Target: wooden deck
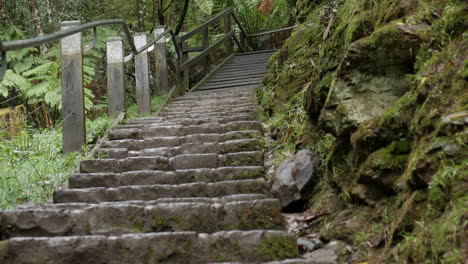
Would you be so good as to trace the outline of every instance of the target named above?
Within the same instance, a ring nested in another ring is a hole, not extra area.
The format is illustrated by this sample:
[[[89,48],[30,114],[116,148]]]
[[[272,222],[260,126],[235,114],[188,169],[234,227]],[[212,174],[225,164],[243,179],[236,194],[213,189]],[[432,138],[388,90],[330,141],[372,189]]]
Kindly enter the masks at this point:
[[[266,66],[267,62],[275,51],[271,50],[269,51],[255,52],[238,54],[234,56],[211,75],[205,82],[201,84],[197,90],[211,90],[216,89],[231,88],[254,87],[260,84],[268,70]]]

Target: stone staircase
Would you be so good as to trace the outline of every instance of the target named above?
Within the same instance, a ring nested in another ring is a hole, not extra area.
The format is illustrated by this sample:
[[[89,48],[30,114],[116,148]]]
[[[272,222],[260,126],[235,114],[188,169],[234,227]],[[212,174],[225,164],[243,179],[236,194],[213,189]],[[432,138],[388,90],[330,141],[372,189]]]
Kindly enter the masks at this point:
[[[297,257],[296,237],[283,231],[283,220],[279,201],[271,197],[269,183],[264,179],[262,126],[255,118],[255,89],[266,69],[259,69],[258,65],[264,65],[271,53],[237,56],[220,70],[198,91],[189,93],[176,99],[157,117],[133,119],[111,131],[108,139],[97,152],[96,159],[81,161],[79,173],[71,175],[68,189],[57,190],[54,194],[54,203],[35,208],[0,211],[0,263],[214,263],[218,262],[259,263]],[[307,263],[302,260],[290,259],[278,263]],[[236,83],[233,87],[226,78]],[[253,60],[257,62],[251,65],[246,63]]]

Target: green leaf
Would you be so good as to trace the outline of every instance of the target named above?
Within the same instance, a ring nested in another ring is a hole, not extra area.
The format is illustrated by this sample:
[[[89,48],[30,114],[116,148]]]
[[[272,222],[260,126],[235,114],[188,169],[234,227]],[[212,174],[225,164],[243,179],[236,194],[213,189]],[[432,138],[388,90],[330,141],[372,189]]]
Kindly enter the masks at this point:
[[[198,6],[201,11],[209,15],[211,15],[213,10],[214,3],[213,0],[195,0],[196,5]]]

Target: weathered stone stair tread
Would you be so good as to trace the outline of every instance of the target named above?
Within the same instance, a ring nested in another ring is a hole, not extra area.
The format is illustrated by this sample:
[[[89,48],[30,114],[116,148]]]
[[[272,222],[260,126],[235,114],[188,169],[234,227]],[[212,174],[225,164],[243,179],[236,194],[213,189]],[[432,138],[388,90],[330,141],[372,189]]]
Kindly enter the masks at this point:
[[[230,180],[236,180],[253,179],[263,177],[264,173],[263,167],[259,166],[239,166],[237,167],[224,167],[213,169],[191,169],[171,171],[157,171],[153,170],[139,171],[134,171],[123,173],[79,173],[71,175],[69,179],[69,188],[110,187],[115,187],[137,185],[173,184],[179,184],[195,182],[216,182]]]
[[[202,263],[218,261],[246,261],[261,262],[276,259],[280,253],[286,251],[295,246],[296,238],[282,231],[262,230],[254,230],[250,231],[223,231],[210,234],[193,232],[172,232],[137,234],[129,234],[117,236],[81,236],[42,238],[30,237],[12,238],[0,244],[0,261],[5,264],[20,263],[65,263],[69,264],[82,263],[92,264],[97,263]],[[266,249],[266,246],[276,242],[276,251]],[[290,252],[291,258],[298,253]]]
[[[224,181],[213,183],[207,183],[201,182],[173,185],[162,184],[154,185],[144,185],[126,186],[114,188],[105,188],[101,187],[78,189],[64,189],[55,191],[54,196],[54,203],[94,203],[131,200],[155,200],[161,198],[192,197],[218,197],[237,194],[262,194],[269,195],[269,185],[264,179],[248,179],[246,180]]]
[[[249,201],[236,201],[221,203],[189,202],[161,202],[150,204],[122,203],[82,204],[82,208],[76,205],[71,209],[32,209],[5,211],[0,212],[0,239],[22,236],[63,236],[86,235],[117,235],[129,233],[144,233],[170,231],[186,231],[213,232],[223,230],[247,230],[260,228],[271,229],[281,229],[283,225],[283,219],[280,212],[280,202],[276,199],[264,199]]]
[[[309,263],[295,258],[298,254],[295,237],[282,231],[284,223],[279,200],[271,198],[270,185],[264,178],[262,143],[262,124],[256,121],[256,89],[267,70],[264,66],[272,52],[262,52],[235,57],[214,74],[199,90],[174,99],[155,117],[135,118],[112,130],[108,138],[94,154],[101,159],[85,160],[80,163],[80,172],[69,176],[69,188],[55,191],[52,204],[0,212],[0,263],[220,263],[263,263],[279,259],[291,259],[272,263]]]
[[[260,122],[256,121],[234,121],[223,124],[215,123],[207,123],[196,125],[148,125],[140,129],[136,128],[116,129],[112,130],[109,134],[109,140],[130,139],[140,139],[158,136],[158,137],[169,136],[185,136],[195,134],[204,134],[213,133],[220,134],[232,131],[255,130],[262,131],[262,126]]]
[[[262,164],[263,156],[263,151],[241,151],[243,152],[238,152],[223,154],[212,153],[194,154],[184,154],[175,156],[170,158],[162,156],[154,156],[132,157],[121,159],[96,159],[84,160],[80,162],[80,173],[93,173],[108,172],[112,173],[147,170],[161,170],[165,171],[189,169],[202,168],[215,168],[231,166],[258,166]]]
[[[117,129],[140,128],[150,125],[159,125],[157,124],[166,125],[182,125],[186,126],[191,125],[199,125],[209,123],[215,123],[224,124],[236,121],[254,121],[255,119],[254,114],[240,114],[220,118],[218,117],[208,117],[195,119],[187,118],[179,118],[181,119],[169,118],[147,119],[136,122],[127,123],[122,125],[118,125]]]
[[[296,258],[294,259],[289,259],[278,261],[271,261],[259,263],[257,262],[220,262],[206,263],[209,264],[338,264],[335,262],[324,262],[319,260],[311,259],[304,259]]]
[[[190,143],[199,143],[220,142],[224,142],[232,140],[246,139],[261,136],[260,131],[256,130],[245,130],[241,131],[231,131],[226,133],[220,134],[215,133],[205,134],[194,134],[186,136],[176,137],[173,136],[169,137],[158,137],[148,138],[140,140],[134,139],[130,139],[106,141],[102,144],[101,148],[125,148],[129,150],[140,150],[152,148],[169,147],[174,147]]]

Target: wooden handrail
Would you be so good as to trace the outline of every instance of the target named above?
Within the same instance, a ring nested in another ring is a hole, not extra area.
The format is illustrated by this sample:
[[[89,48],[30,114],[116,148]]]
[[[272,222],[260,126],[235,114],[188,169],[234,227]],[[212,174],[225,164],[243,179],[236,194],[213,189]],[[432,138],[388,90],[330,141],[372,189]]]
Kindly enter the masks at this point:
[[[297,28],[297,26],[293,26],[285,28],[284,28],[270,31],[257,33],[255,34],[251,34],[247,36],[249,37],[256,37],[272,34],[281,32],[291,30]]]
[[[229,8],[212,18],[206,21],[206,22],[187,33],[179,37],[182,42],[188,39],[197,34],[202,33],[204,29],[216,23],[227,15],[231,14],[232,12],[232,8]]]
[[[226,34],[223,38],[219,40],[210,46],[198,55],[197,56],[192,58],[183,64],[181,66],[180,70],[185,70],[189,68],[191,66],[199,62],[204,58],[207,56],[226,42],[233,37],[234,33],[233,31],[230,31],[230,33]]]

